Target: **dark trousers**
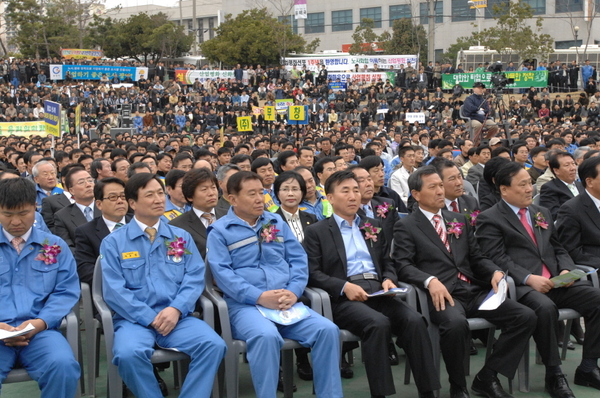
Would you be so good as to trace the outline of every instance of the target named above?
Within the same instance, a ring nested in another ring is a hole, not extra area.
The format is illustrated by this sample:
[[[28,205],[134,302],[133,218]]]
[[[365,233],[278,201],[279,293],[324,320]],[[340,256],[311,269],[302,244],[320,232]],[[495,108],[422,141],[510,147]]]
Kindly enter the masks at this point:
[[[410,307],[399,298],[388,297],[370,298],[366,302],[349,301],[345,297],[333,305],[334,322],[341,328],[361,337],[363,346],[363,358],[369,383],[371,395],[394,395],[395,391],[388,352],[388,345],[393,335],[397,335],[397,345],[404,349],[409,360],[415,379],[416,386],[420,392],[432,391],[440,388],[440,382],[434,371],[433,354],[426,322],[422,315]],[[371,280],[360,280],[352,282],[362,287],[368,294],[382,289],[380,282]]]
[[[469,350],[469,329],[467,318],[484,318],[502,330],[491,355],[486,361],[485,366],[509,378],[513,378],[529,339],[535,328],[537,318],[532,310],[512,300],[508,299],[495,310],[487,311],[480,311],[478,307],[487,295],[488,291],[472,285],[461,280],[457,280],[456,287],[451,293],[455,304],[453,307],[447,304],[444,311],[436,311],[429,295],[430,320],[438,326],[440,331],[440,343],[443,356],[451,383],[466,388],[465,361],[469,357],[465,355]]]
[[[558,308],[571,308],[580,313],[585,318],[585,335],[583,349],[583,358],[596,359],[600,357],[600,290],[592,287],[590,281],[579,281],[570,287],[553,289],[545,294],[532,290],[520,297],[519,302],[533,309],[538,317],[537,326],[533,334],[535,340],[543,362],[547,366],[557,366],[561,364],[556,334],[556,324],[558,320]]]

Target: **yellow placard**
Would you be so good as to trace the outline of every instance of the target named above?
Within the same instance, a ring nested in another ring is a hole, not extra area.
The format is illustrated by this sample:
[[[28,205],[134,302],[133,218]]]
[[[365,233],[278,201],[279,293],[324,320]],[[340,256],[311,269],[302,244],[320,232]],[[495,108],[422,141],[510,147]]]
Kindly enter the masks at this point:
[[[264,109],[264,120],[267,121],[275,121],[275,117],[276,113],[275,106],[265,106]]]
[[[238,131],[252,131],[252,121],[250,116],[245,116],[243,117],[237,117],[237,127]]]
[[[124,260],[128,259],[139,258],[140,256],[139,252],[138,251],[134,251],[132,252],[128,252],[122,253],[122,259]]]
[[[31,135],[37,135],[44,136],[46,132],[45,125],[44,121],[28,121],[24,122],[4,122],[0,123],[0,136],[6,136],[13,135],[23,137],[28,137]]]
[[[289,120],[297,121],[301,121],[305,120],[305,110],[304,106],[290,106],[289,109]]]

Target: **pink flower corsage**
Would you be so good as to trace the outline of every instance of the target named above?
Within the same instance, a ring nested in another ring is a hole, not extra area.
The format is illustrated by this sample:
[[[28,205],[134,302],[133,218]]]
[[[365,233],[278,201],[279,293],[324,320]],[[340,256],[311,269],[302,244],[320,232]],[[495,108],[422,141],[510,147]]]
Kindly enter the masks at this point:
[[[377,242],[378,235],[382,229],[378,227],[374,227],[371,223],[365,223],[360,229],[364,231],[365,237],[365,239],[370,240],[371,246],[373,246],[373,242]]]
[[[536,227],[543,229],[547,229],[548,227],[548,223],[541,212],[537,212],[535,216],[535,221]]]
[[[261,233],[262,242],[269,243],[275,241],[280,243],[281,239],[277,237],[277,233],[281,231],[277,229],[275,225],[269,223],[263,225]]]
[[[465,225],[464,223],[458,222],[456,218],[452,221],[447,223],[447,233],[450,235],[454,235],[454,236],[457,240],[463,232],[463,229]]]
[[[393,210],[393,206],[387,202],[384,202],[384,204],[376,206],[377,217],[378,216],[382,218],[386,218],[389,211]]]
[[[470,213],[466,216],[469,221],[471,226],[475,226],[477,218],[480,213],[480,210],[476,210]]]
[[[171,241],[165,241],[168,250],[166,255],[173,258],[171,259],[175,262],[180,262],[185,254],[191,254],[191,252],[185,248],[186,242],[183,238],[175,236],[175,239]]]
[[[35,259],[37,261],[43,261],[47,265],[51,265],[57,263],[57,258],[61,251],[61,247],[56,244],[50,245],[47,239],[43,241],[42,248],[40,251],[40,254],[37,255]]]

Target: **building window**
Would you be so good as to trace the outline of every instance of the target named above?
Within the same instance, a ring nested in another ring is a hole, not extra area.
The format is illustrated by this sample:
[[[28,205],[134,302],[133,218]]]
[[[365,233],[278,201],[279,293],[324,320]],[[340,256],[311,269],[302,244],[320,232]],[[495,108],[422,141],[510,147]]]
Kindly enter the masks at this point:
[[[532,7],[533,13],[534,15],[538,15],[545,14],[546,12],[546,0],[522,0],[523,2],[528,4]],[[573,0],[569,0],[567,1],[571,1]]]
[[[487,7],[483,9],[484,11],[485,19],[491,19],[498,16],[494,12],[494,6],[499,6],[503,3],[507,1],[505,0],[487,0]]]
[[[555,41],[555,49],[568,49],[571,47],[578,47],[582,45],[582,40],[576,40],[578,41],[572,40],[567,40],[565,41]]]
[[[572,12],[583,11],[583,0],[555,0],[555,13],[561,13]]]
[[[398,19],[406,18],[411,19],[412,17],[411,4],[407,4],[405,5],[395,5],[389,7],[389,27],[393,26],[393,22]]]
[[[296,19],[291,15],[287,16],[279,16],[278,19],[279,22],[287,24],[292,26],[292,30],[294,34],[298,34],[298,20]]]
[[[204,25],[202,17],[197,20],[198,28],[198,33],[197,31],[198,41],[199,43],[203,43],[204,41]]]
[[[435,49],[434,52],[435,62],[443,62],[443,57],[444,49]]]
[[[451,8],[452,7],[451,13],[452,17],[452,22],[471,21],[476,19],[476,14],[477,12],[481,13],[482,12],[475,9],[471,9],[469,3],[468,5],[468,0],[452,0]]]
[[[429,7],[429,2],[420,3],[420,23],[424,25],[428,25]],[[443,1],[435,1],[434,12],[435,10],[435,23],[443,23]]]
[[[339,11],[332,11],[332,31],[336,32],[337,31],[343,31],[352,30],[352,10],[343,10]]]
[[[318,33],[323,33],[325,24],[324,19],[324,11],[319,13],[308,13],[305,22],[305,34]]]
[[[382,26],[382,8],[380,7],[374,7],[370,8],[361,8],[360,11],[360,20],[362,23],[362,20],[366,18],[370,19],[374,21],[374,28],[381,28]]]
[[[214,27],[216,18],[209,18],[208,20],[209,28],[208,26],[209,32],[209,39],[213,39],[215,35]]]

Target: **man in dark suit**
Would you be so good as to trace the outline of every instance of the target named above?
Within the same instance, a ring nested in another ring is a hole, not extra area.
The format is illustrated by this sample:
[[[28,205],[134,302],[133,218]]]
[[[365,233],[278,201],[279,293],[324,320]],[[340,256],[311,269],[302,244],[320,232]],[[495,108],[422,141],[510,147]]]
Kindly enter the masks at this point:
[[[309,274],[309,285],[324,289],[331,297],[334,322],[340,327],[362,337],[364,360],[372,398],[395,394],[395,390],[388,353],[388,344],[394,334],[398,336],[397,342],[406,352],[414,372],[417,387],[421,397],[433,397],[433,391],[441,388],[438,378],[434,371],[433,354],[426,324],[423,317],[403,302],[393,297],[367,297],[371,293],[396,287],[397,279],[389,254],[389,246],[377,220],[356,215],[360,205],[360,190],[354,174],[348,170],[335,172],[327,179],[325,190],[334,212],[333,216],[311,226],[306,230],[304,245],[308,255]]]
[[[560,241],[575,263],[595,267],[600,264],[600,213],[599,209],[600,203],[600,157],[593,157],[584,161],[579,167],[579,176],[586,191],[564,203],[559,209],[557,219],[557,228]]]
[[[124,192],[125,183],[118,178],[110,177],[97,182],[94,188],[95,207],[100,211],[102,215],[76,228],[75,233],[75,245],[74,256],[77,263],[77,267],[80,281],[91,285],[96,261],[99,255],[100,245],[103,239],[113,231],[121,227],[131,220],[131,215],[127,215],[128,206],[126,200]]]
[[[481,317],[498,326],[502,331],[491,355],[487,358],[483,367],[473,380],[472,388],[475,393],[492,398],[511,397],[503,389],[497,377],[498,372],[509,378],[513,377],[535,326],[535,316],[533,311],[511,300],[505,300],[496,310],[482,311],[478,309],[492,287],[495,291],[504,274],[499,267],[483,255],[475,239],[473,230],[465,216],[445,210],[444,185],[434,166],[427,166],[417,170],[408,180],[411,191],[419,206],[409,215],[396,224],[394,232],[394,259],[397,265],[399,278],[429,292],[428,305],[431,321],[439,327],[442,353],[451,383],[450,393],[452,398],[467,397],[465,366],[466,354],[469,350],[469,329],[466,317]]]
[[[540,206],[549,209],[553,220],[555,220],[559,209],[562,204],[584,191],[584,187],[580,182],[576,181],[577,175],[577,167],[573,155],[567,152],[561,152],[549,158],[549,167],[556,178],[543,185],[540,190]]]
[[[86,223],[101,215],[101,211],[94,206],[94,185],[95,181],[88,172],[81,168],[72,168],[65,178],[66,188],[71,194],[75,202],[57,212],[54,217],[55,234],[59,236],[66,241],[73,252],[75,248],[75,231],[77,227]]]
[[[71,195],[66,188],[65,177],[72,168],[78,167],[83,168],[82,164],[74,163],[66,166],[61,170],[61,182],[64,189],[63,193],[57,195],[53,195],[43,199],[42,202],[42,207],[41,214],[46,224],[52,233],[55,233],[54,228],[54,216],[58,211],[74,202]]]
[[[180,216],[170,221],[169,224],[179,227],[190,233],[199,252],[204,259],[206,252],[207,229],[217,218],[215,212],[215,207],[218,201],[218,181],[214,174],[207,168],[192,169],[184,175],[182,182],[182,192],[186,200],[192,204],[192,209],[184,213]]]
[[[241,170],[238,166],[231,164],[226,164],[218,168],[217,174],[218,186],[221,190],[222,193],[220,197],[214,210],[217,219],[219,219],[227,214],[228,211],[231,206],[227,199],[228,195],[227,188],[227,182],[230,176]]]
[[[476,211],[480,210],[478,201],[475,197],[465,194],[464,181],[461,172],[454,162],[444,158],[434,159],[432,164],[436,169],[443,181],[445,201],[445,206],[447,210],[463,214],[470,220],[471,215]]]
[[[516,286],[516,297],[519,302],[533,309],[537,316],[537,326],[533,335],[543,362],[546,367],[545,388],[553,398],[570,398],[574,396],[561,369],[555,326],[558,319],[558,308],[571,308],[579,312],[585,318],[586,330],[583,348],[583,359],[575,374],[575,383],[600,388],[600,370],[597,365],[597,359],[600,355],[600,290],[592,287],[587,280],[556,288],[551,278],[575,270],[575,265],[559,240],[549,210],[532,204],[532,187],[530,175],[518,163],[509,163],[501,168],[494,178],[502,199],[496,205],[479,215],[477,222],[477,235],[482,248],[496,263],[514,279]]]

